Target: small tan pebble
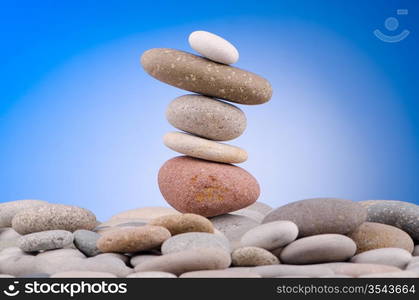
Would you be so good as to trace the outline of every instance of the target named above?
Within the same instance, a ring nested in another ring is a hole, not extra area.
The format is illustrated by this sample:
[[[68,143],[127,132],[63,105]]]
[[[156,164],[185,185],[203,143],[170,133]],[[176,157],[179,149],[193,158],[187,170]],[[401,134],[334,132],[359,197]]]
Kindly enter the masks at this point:
[[[140,272],[132,273],[127,276],[127,278],[177,278],[177,276],[171,273],[166,272],[154,271],[148,271],[144,272]]]
[[[226,270],[216,270],[196,271],[184,273],[178,278],[262,278],[259,274],[246,270],[224,269]]]
[[[119,219],[138,219],[142,220],[149,221],[155,218],[166,215],[179,213],[179,212],[172,208],[168,207],[143,207],[141,208],[133,209],[121,212],[111,217],[110,221],[116,220]]]
[[[353,263],[347,262],[336,262],[332,263],[328,263],[320,264],[318,265],[320,266],[326,267],[332,270],[334,274],[341,275],[346,275],[356,277],[363,275],[370,274],[378,273],[397,272],[401,271],[401,269],[393,266],[376,264]]]
[[[154,219],[149,222],[149,225],[160,226],[165,228],[169,230],[172,236],[175,235],[188,232],[202,232],[213,233],[214,229],[212,223],[206,218],[202,216],[195,214],[191,214],[188,213],[184,214],[175,214],[163,216]]]
[[[147,225],[147,226],[128,228],[122,228],[119,230],[108,232],[102,235],[97,242],[97,246],[100,251],[104,253],[108,252],[127,253],[149,250],[159,246],[171,236],[169,231],[165,227]]]
[[[100,272],[82,271],[68,271],[66,272],[62,272],[56,273],[51,275],[50,278],[116,278],[117,276],[113,274],[104,272]]]
[[[232,264],[235,266],[251,266],[272,265],[279,264],[278,258],[268,251],[262,248],[254,247],[243,247],[237,249],[232,252]]]
[[[356,263],[363,263],[380,264],[396,266],[396,267],[403,268],[408,264],[412,257],[410,253],[404,249],[398,248],[378,248],[380,249],[375,249],[363,252],[352,257],[349,261]]]
[[[381,273],[367,274],[359,276],[357,277],[360,278],[415,278],[419,277],[419,275],[413,272],[409,271],[401,271],[397,272],[393,272]]]

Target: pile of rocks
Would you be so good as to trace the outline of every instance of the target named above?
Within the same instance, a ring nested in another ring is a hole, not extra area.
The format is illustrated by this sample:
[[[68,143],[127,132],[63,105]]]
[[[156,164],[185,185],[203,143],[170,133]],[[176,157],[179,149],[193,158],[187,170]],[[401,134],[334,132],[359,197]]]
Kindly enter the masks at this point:
[[[200,94],[191,94],[178,97],[170,103],[166,112],[166,117],[170,124],[185,132],[169,132],[164,137],[164,145],[186,156],[176,157],[166,162],[159,171],[158,182],[162,194],[168,203],[180,212],[197,214],[208,217],[225,214],[249,206],[256,201],[260,193],[259,184],[253,176],[243,169],[232,164],[247,161],[247,152],[241,148],[218,142],[231,140],[240,136],[246,128],[246,117],[241,109],[220,99],[241,104],[254,105],[267,102],[272,97],[272,88],[267,80],[255,74],[229,65],[238,61],[239,54],[235,47],[223,38],[205,31],[195,31],[189,37],[190,46],[203,56],[202,57],[178,50],[163,48],[152,49],[145,52],[141,59],[142,66],[149,74],[157,79],[176,87]]]
[[[208,277],[419,277],[419,245],[413,244],[419,242],[419,206],[406,202],[381,200],[354,202],[349,200],[330,198],[316,198],[296,201],[272,210],[268,205],[258,202],[244,209],[227,215],[210,219],[196,214],[182,213],[168,207],[145,207],[118,213],[106,222],[98,223],[93,213],[83,208],[34,200],[21,200],[0,204],[0,277],[165,277],[169,278]]]

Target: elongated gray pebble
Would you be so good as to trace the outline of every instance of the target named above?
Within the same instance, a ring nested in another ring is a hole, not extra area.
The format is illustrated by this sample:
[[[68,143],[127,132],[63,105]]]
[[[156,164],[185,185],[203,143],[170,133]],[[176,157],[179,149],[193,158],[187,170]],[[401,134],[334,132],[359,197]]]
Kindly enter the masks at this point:
[[[31,252],[43,250],[59,249],[69,245],[73,242],[73,235],[71,232],[63,230],[52,230],[46,231],[38,232],[22,236],[19,240],[18,243],[19,248],[26,252]]]

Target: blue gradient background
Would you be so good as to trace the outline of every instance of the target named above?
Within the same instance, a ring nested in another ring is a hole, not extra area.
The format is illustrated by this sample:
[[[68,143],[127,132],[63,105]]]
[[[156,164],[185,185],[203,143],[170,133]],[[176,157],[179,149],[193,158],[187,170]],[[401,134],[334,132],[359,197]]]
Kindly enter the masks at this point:
[[[168,159],[178,154],[164,147],[161,140],[164,133],[174,129],[166,122],[164,113],[168,102],[186,92],[162,83],[148,76],[138,64],[141,52],[154,47],[170,47],[191,51],[187,43],[187,36],[191,31],[202,29],[218,33],[236,45],[242,55],[236,66],[252,71],[269,79],[274,87],[274,97],[264,106],[241,106],[248,116],[248,127],[244,135],[231,143],[248,149],[250,159],[242,165],[259,180],[262,190],[260,200],[275,206],[308,197],[331,196],[360,200],[371,199],[395,199],[419,203],[419,64],[418,60],[419,6],[417,1],[151,1],[1,1],[0,18],[1,45],[0,92],[0,202],[29,198],[82,206],[94,211],[102,220],[117,212],[141,206],[166,205],[158,189],[156,178],[159,167]],[[399,32],[405,28],[411,31],[410,37],[400,43],[390,44],[378,40],[371,32],[377,28],[388,34],[382,22],[392,15],[400,20]],[[397,8],[409,8],[409,16],[396,16]]]

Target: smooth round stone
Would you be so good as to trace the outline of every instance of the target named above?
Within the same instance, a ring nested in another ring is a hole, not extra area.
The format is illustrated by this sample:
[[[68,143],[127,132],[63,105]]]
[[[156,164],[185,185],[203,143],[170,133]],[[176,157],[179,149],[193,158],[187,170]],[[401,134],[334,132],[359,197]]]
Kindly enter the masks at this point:
[[[191,47],[192,48],[204,57],[209,59],[213,61],[225,64],[233,64],[237,62],[239,58],[239,54],[236,48],[229,42],[223,38],[213,33],[205,31],[193,31],[189,36],[188,40]]]
[[[121,219],[126,219],[124,220],[130,219],[148,221],[161,216],[179,213],[179,212],[172,208],[168,207],[141,207],[143,208],[139,208],[125,211],[117,214],[113,216],[110,220],[111,221],[116,221],[116,222]],[[123,221],[126,222],[128,221]],[[104,222],[107,223],[109,222]]]
[[[414,246],[413,241],[409,235],[405,232],[396,227],[384,224],[369,222],[365,222],[354,231],[347,235],[357,244],[357,254],[370,250],[381,248],[401,248],[406,250],[410,253],[412,253]]]
[[[323,266],[317,265],[307,265],[303,266],[297,265],[290,265],[280,264],[278,265],[261,266],[255,267],[250,269],[251,271],[259,274],[264,278],[290,277],[306,276],[307,277],[319,277],[328,275],[329,276],[334,274],[331,269]]]
[[[140,272],[132,273],[127,276],[127,278],[177,278],[177,276],[171,273],[158,271],[147,271],[145,272]]]
[[[12,225],[12,220],[15,215],[19,212],[27,208],[39,206],[49,204],[45,201],[39,200],[18,200],[16,201],[6,202],[0,204],[0,228],[5,227],[11,227]]]
[[[131,256],[130,263],[133,267],[135,267],[140,264],[151,259],[153,259],[161,255],[153,254],[138,254],[140,255],[136,255],[132,257]]]
[[[179,211],[183,213],[193,213],[208,217],[220,215],[243,208],[255,202],[259,196],[260,192],[259,184],[253,176],[242,168],[232,165],[213,162],[198,159],[185,156],[171,158],[160,168],[158,176],[158,182],[161,193],[167,202]]]
[[[54,278],[114,278],[118,277],[111,273],[102,272],[84,271],[69,271],[65,272],[61,272],[53,274],[49,277]]]
[[[184,273],[178,278],[262,278],[259,274],[252,272],[248,270],[239,270],[231,268],[223,270],[214,270],[196,271]]]
[[[245,114],[241,109],[231,104],[212,98],[201,95],[189,94],[174,99],[169,105],[166,111],[166,118],[171,125],[179,129],[207,139],[218,141],[227,141],[239,137],[246,130],[247,120]]]
[[[242,247],[237,249],[232,252],[232,265],[237,266],[253,266],[270,265],[279,264],[278,258],[268,251],[262,248],[254,247]]]
[[[99,249],[97,247],[97,241],[100,237],[100,235],[99,234],[92,231],[86,230],[78,230],[74,232],[74,245],[82,252],[87,256],[92,257],[90,256],[95,256],[101,253]]]
[[[27,252],[32,252],[36,251],[45,250],[59,249],[69,245],[73,242],[73,235],[71,232],[63,230],[51,230],[49,231],[38,232],[22,236],[18,242],[18,247]]]
[[[413,240],[419,241],[419,206],[412,203],[400,201],[386,200],[368,201],[368,214],[367,221],[370,222],[381,223],[397,227],[409,234]]]
[[[361,263],[380,264],[396,266],[396,267],[403,268],[408,264],[412,257],[412,255],[404,249],[398,248],[378,248],[380,249],[369,250],[356,255],[349,260],[354,263]]]
[[[16,247],[21,236],[21,235],[16,232],[13,228],[0,228],[0,251],[11,247]]]
[[[300,237],[327,233],[346,234],[352,231],[365,221],[367,216],[366,209],[361,205],[355,202],[349,200],[334,198],[311,198],[290,203],[273,210],[264,217],[263,223],[267,223],[280,220],[286,220],[294,222],[298,227]]]
[[[179,153],[187,155],[191,157],[217,162],[226,163],[241,163],[247,160],[248,156],[247,152],[243,149],[239,147],[209,140],[189,134],[180,132],[168,132],[163,138],[164,144],[169,148]]]
[[[298,227],[293,222],[289,221],[275,221],[268,223],[262,224],[249,230],[241,237],[240,244],[243,246],[251,246],[263,248],[269,250],[273,250],[286,245],[290,243],[296,239],[298,235]]]
[[[171,236],[169,231],[165,227],[147,225],[141,227],[125,228],[105,233],[97,240],[97,247],[100,251],[105,253],[107,252],[128,253],[149,250],[159,246]]]
[[[161,81],[170,85],[189,91],[242,104],[252,105],[266,103],[272,96],[272,88],[270,83],[265,79],[253,73],[237,68],[217,63],[193,54],[173,49],[163,48],[156,48],[145,51],[141,58],[141,63],[143,67],[148,74]]]
[[[212,248],[199,248],[197,249],[187,250],[168,254],[158,257],[140,264],[135,267],[135,272],[152,271],[160,271],[172,273],[178,275],[192,271],[203,270],[224,269],[230,266],[231,262],[230,253],[222,249]]]
[[[37,257],[54,260],[59,259],[64,259],[68,257],[79,258],[86,258],[85,254],[84,254],[80,251],[78,249],[64,248],[62,249],[57,249],[45,251],[42,252],[37,254]]]
[[[402,270],[394,266],[375,264],[356,263],[342,262],[335,262],[333,263],[327,263],[319,265],[328,268],[333,271],[337,275],[345,275],[349,276],[356,277],[363,275],[379,273],[398,272]]]
[[[349,238],[345,236],[337,234],[320,234],[299,239],[286,246],[281,252],[280,257],[281,261],[288,264],[306,264],[326,262],[344,261],[353,256],[356,251],[356,244]]]
[[[83,229],[90,230],[97,226],[97,219],[93,213],[86,209],[74,206],[59,204],[49,204],[47,205],[39,206],[28,208],[16,214],[12,221],[12,226],[14,230],[21,234],[26,234],[43,231],[52,230],[65,230],[73,232],[79,229]]]
[[[213,233],[214,229],[213,225],[210,220],[202,216],[194,214],[173,214],[159,217],[154,219],[149,222],[149,225],[160,226],[165,228],[169,230],[172,236],[183,233],[192,232],[202,232]]]
[[[224,214],[210,219],[216,229],[223,233],[230,242],[233,249],[240,247],[240,239],[245,233],[259,225],[260,223],[250,218],[238,215],[228,214]]]
[[[415,273],[410,271],[400,271],[396,272],[378,273],[372,274],[368,274],[359,276],[359,278],[416,278],[419,276]]]
[[[130,261],[130,257],[126,255],[119,253],[101,253],[97,255],[93,258],[99,259],[104,258],[108,258],[108,257],[112,258],[116,258],[120,260],[125,264],[126,264]]]
[[[416,245],[414,248],[412,255],[415,256],[419,256],[419,245]]]
[[[163,243],[161,247],[161,251],[163,255],[188,250],[202,248],[219,248],[227,252],[231,252],[229,242],[224,236],[209,233],[193,232],[176,235],[168,239]]]

